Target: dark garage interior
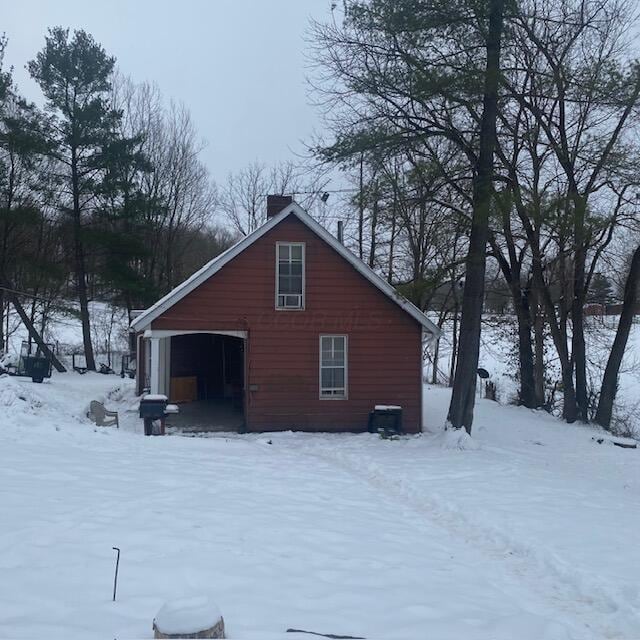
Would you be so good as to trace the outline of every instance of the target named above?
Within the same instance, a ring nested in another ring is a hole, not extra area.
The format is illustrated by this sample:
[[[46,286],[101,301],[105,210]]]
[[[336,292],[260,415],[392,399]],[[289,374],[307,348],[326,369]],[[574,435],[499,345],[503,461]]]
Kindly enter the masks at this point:
[[[176,426],[183,430],[202,431],[214,431],[241,430],[244,424],[244,342],[242,338],[218,334],[197,333],[171,337],[170,401],[180,405],[180,414],[171,419],[171,426]]]

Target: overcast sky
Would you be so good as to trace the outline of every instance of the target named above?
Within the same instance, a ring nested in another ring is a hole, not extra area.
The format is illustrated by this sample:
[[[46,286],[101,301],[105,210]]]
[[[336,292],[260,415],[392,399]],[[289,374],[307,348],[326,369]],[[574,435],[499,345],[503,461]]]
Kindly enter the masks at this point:
[[[319,127],[317,112],[309,103],[305,81],[305,33],[311,16],[322,20],[330,14],[330,0],[51,0],[23,0],[4,4],[0,28],[10,39],[4,65],[15,67],[14,77],[24,95],[37,102],[43,101],[37,86],[29,77],[24,65],[42,48],[47,28],[56,25],[85,29],[115,57],[122,72],[137,81],[155,81],[167,99],[182,101],[190,110],[200,133],[209,143],[202,156],[215,179],[221,183],[228,174],[255,160],[271,163],[292,158],[293,152],[302,150],[301,142]]]

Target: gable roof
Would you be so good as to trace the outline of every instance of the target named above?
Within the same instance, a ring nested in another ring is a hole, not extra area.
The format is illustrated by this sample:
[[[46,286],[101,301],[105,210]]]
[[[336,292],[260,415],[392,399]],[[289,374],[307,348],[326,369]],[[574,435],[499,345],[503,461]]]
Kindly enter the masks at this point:
[[[148,327],[150,323],[216,273],[225,265],[287,217],[292,214],[329,245],[355,268],[366,279],[416,320],[436,339],[441,333],[440,329],[419,309],[396,291],[396,289],[358,258],[295,202],[267,221],[267,222],[216,257],[134,319],[131,324],[132,328],[139,331]]]

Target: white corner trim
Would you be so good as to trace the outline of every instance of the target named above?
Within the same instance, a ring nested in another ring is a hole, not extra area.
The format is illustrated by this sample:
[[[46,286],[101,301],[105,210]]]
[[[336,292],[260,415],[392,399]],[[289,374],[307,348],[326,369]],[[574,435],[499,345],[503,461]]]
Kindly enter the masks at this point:
[[[150,392],[153,394],[160,394],[160,376],[161,372],[160,349],[160,339],[154,338],[150,340],[151,357],[150,362],[151,362],[150,381]]]
[[[260,227],[205,265],[132,321],[131,326],[136,331],[147,329],[154,320],[216,273],[225,265],[287,217],[292,214],[323,240],[345,259],[362,275],[410,315],[436,339],[442,333],[435,324],[429,320],[423,312],[396,291],[394,287],[372,270],[307,213],[304,209],[294,202],[278,214],[270,218]]]

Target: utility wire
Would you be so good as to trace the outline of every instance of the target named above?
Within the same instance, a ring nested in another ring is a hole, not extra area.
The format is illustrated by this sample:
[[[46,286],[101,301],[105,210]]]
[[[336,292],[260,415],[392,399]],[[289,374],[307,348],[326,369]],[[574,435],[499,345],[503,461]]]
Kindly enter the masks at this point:
[[[0,290],[1,290],[18,295],[45,302],[54,302],[56,298],[46,298],[38,296],[35,296],[31,294],[24,292],[5,287],[0,286]]]
[[[0,290],[1,290],[18,295],[45,302],[55,302],[55,298],[45,298],[37,296],[24,292],[12,289],[6,287],[0,286]],[[57,318],[53,318],[49,314],[49,320],[51,320],[58,324],[74,328],[77,328],[78,324],[68,321],[61,320]],[[80,319],[78,319],[76,323],[80,323]]]
[[[346,188],[342,189],[322,189],[303,191],[292,191],[285,194],[275,194],[276,195],[317,195],[321,196],[322,194],[345,193],[357,192],[360,189],[356,188]],[[272,193],[262,193],[260,194],[256,194],[260,197],[265,197],[271,195],[275,195]]]

